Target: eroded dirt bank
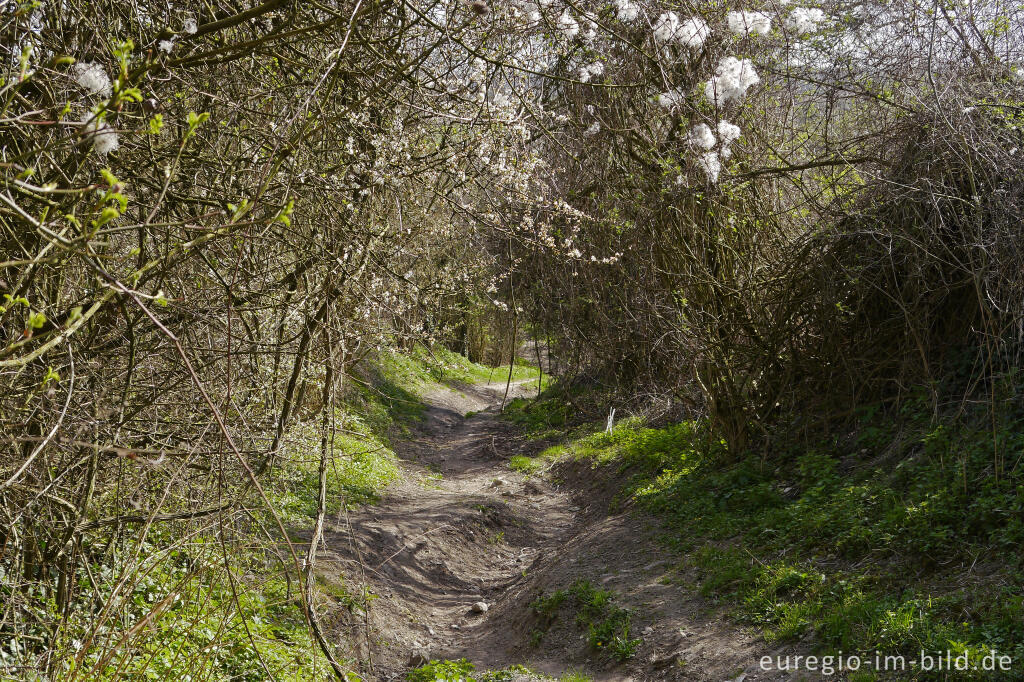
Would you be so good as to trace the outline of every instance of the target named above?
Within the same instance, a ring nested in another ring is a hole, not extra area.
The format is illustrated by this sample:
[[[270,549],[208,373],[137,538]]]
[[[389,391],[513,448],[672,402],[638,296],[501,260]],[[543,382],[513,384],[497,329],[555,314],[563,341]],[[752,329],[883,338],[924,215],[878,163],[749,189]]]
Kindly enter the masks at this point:
[[[360,660],[366,680],[399,680],[414,665],[426,659],[470,659],[480,671],[518,664],[555,676],[576,670],[599,680],[746,680],[782,679],[759,671],[758,660],[765,654],[776,655],[756,634],[743,631],[709,607],[676,569],[678,559],[657,543],[658,525],[637,513],[609,514],[608,503],[617,488],[614,481],[595,482],[586,464],[566,464],[546,477],[527,477],[507,468],[512,454],[533,454],[541,445],[524,440],[497,414],[504,383],[432,392],[424,423],[395,448],[403,459],[404,479],[378,504],[352,513],[329,528],[316,570],[326,584],[343,582],[348,593],[372,592],[368,612],[334,613],[337,636],[353,642],[352,656]],[[634,658],[622,665],[591,649],[570,617],[560,617],[538,639],[537,632],[545,626],[528,606],[538,595],[564,588],[581,577],[618,594],[620,603],[633,611],[632,634],[643,638]]]

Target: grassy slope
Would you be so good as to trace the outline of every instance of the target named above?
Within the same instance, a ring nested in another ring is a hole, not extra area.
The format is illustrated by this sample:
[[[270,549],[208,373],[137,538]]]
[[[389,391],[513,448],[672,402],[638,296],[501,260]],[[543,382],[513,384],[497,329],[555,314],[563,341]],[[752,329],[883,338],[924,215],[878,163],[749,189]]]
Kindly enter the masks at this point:
[[[976,662],[989,646],[1013,657],[1017,679],[1024,663],[1024,556],[1024,473],[1019,460],[1024,438],[1019,422],[1007,418],[997,434],[966,421],[934,421],[924,402],[908,402],[897,416],[864,411],[858,429],[847,437],[806,444],[774,438],[776,454],[766,459],[750,456],[726,464],[721,444],[710,441],[703,425],[692,421],[651,429],[639,420],[626,420],[607,435],[598,423],[565,432],[565,404],[555,396],[537,403],[514,403],[508,417],[547,437],[561,428],[564,441],[533,459],[517,457],[509,465],[524,471],[538,471],[556,460],[573,457],[629,474],[629,482],[621,495],[662,517],[671,531],[667,539],[681,554],[679,579],[689,581],[711,600],[728,606],[739,620],[762,627],[768,641],[807,638],[824,652],[899,652],[916,661],[920,651],[969,651]],[[1001,477],[994,477],[994,445],[1007,455]]]
[[[418,346],[408,353],[393,353],[382,356],[381,361],[389,376],[399,380],[405,387],[422,388],[436,382],[455,387],[461,384],[504,383],[509,377],[509,366],[491,368],[468,360],[468,359],[441,346],[436,346],[430,349],[422,346]],[[512,381],[522,381],[539,378],[539,368],[518,358],[512,369]]]

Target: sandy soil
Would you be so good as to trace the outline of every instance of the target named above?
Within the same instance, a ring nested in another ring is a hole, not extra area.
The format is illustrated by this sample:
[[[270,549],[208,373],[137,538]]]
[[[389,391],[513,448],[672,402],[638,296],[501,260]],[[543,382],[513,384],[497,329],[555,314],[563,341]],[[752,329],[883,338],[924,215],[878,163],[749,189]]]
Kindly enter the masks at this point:
[[[526,477],[507,468],[508,457],[517,453],[533,454],[542,444],[526,442],[497,413],[505,383],[438,391],[427,397],[430,407],[425,420],[409,440],[397,444],[406,477],[377,505],[361,509],[329,528],[316,570],[325,583],[344,584],[349,593],[366,589],[375,595],[367,612],[338,605],[328,617],[340,640],[352,643],[351,654],[368,680],[398,680],[424,658],[468,658],[480,671],[519,663],[555,676],[574,669],[600,680],[743,680],[792,679],[760,672],[760,656],[786,653],[767,646],[757,634],[743,630],[698,596],[676,569],[679,560],[657,542],[658,523],[637,512],[610,514],[607,505],[619,487],[617,481],[599,480],[585,464],[567,464],[545,476]],[[559,617],[537,645],[531,644],[531,633],[541,624],[528,606],[539,594],[562,588],[581,577],[618,592],[622,605],[635,611],[633,631],[645,640],[634,659],[621,665],[590,650],[570,616]],[[488,605],[483,614],[472,611],[476,601]]]

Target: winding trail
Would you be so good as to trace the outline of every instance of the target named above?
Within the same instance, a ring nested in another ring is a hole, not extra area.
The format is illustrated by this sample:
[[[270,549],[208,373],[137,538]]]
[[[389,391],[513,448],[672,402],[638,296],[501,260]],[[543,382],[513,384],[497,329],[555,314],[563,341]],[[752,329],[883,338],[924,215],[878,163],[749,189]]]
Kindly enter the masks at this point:
[[[377,505],[362,508],[327,528],[316,571],[325,584],[342,583],[349,594],[366,588],[374,595],[367,610],[336,608],[331,621],[341,640],[354,643],[350,656],[359,660],[365,680],[402,680],[406,671],[427,659],[470,659],[481,671],[520,663],[553,676],[577,669],[598,680],[733,680],[746,671],[745,681],[768,678],[755,667],[766,646],[754,633],[743,632],[710,611],[674,567],[678,560],[657,543],[658,524],[638,514],[609,514],[608,504],[618,489],[616,481],[597,481],[586,465],[574,464],[547,477],[527,477],[507,468],[512,454],[534,454],[544,445],[522,439],[514,426],[500,419],[498,410],[505,382],[436,390],[425,396],[429,406],[424,420],[409,439],[396,444],[405,475]],[[619,665],[590,651],[570,620],[550,630],[539,643],[530,639],[538,624],[528,605],[541,593],[565,587],[581,577],[614,590],[634,613],[634,630],[644,641],[635,659]],[[487,604],[486,612],[473,611],[478,601]]]

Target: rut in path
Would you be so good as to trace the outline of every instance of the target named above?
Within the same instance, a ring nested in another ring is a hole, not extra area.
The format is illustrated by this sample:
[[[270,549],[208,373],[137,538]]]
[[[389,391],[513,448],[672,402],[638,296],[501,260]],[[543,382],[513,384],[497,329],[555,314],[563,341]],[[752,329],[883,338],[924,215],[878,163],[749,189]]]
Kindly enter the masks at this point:
[[[752,670],[746,680],[767,679],[753,666],[765,648],[756,637],[706,613],[705,605],[689,589],[667,580],[674,558],[656,543],[657,525],[637,514],[609,514],[607,504],[618,485],[597,486],[587,472],[559,487],[512,471],[506,465],[511,454],[533,454],[542,446],[525,441],[497,413],[505,383],[435,391],[425,397],[429,406],[424,421],[409,439],[395,444],[403,463],[404,477],[377,505],[362,508],[327,529],[316,572],[326,583],[344,581],[347,591],[359,591],[359,582],[375,595],[366,614],[337,625],[338,637],[354,644],[350,655],[358,660],[365,680],[400,680],[420,656],[438,659],[468,658],[482,671],[521,663],[551,675],[579,669],[599,680],[733,679],[737,671]],[[635,614],[635,632],[645,640],[634,661],[617,665],[587,648],[578,631],[569,626],[545,635],[540,647],[530,636],[538,624],[528,605],[541,592],[563,588],[580,576],[616,591]],[[472,611],[476,602],[487,603],[486,613]]]

